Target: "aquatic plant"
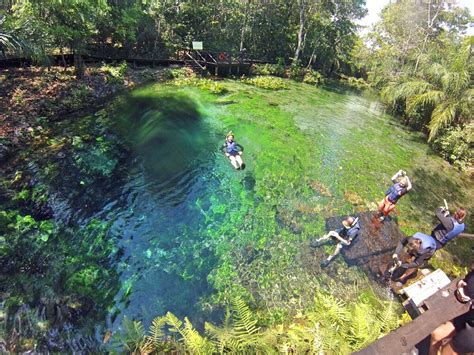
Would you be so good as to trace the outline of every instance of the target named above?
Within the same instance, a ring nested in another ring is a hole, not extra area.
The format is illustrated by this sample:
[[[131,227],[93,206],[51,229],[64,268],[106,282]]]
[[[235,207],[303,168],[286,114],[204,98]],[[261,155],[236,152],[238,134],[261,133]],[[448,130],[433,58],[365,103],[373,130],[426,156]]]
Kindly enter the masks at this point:
[[[256,86],[260,88],[262,88],[272,90],[278,90],[287,88],[287,86],[285,82],[281,79],[276,77],[270,76],[256,76],[258,77],[249,78],[245,78],[241,80],[243,83]]]
[[[194,86],[199,88],[210,92],[214,94],[224,94],[228,90],[221,84],[213,80],[209,79],[194,77],[179,77],[171,82],[172,84],[180,87],[189,86]]]

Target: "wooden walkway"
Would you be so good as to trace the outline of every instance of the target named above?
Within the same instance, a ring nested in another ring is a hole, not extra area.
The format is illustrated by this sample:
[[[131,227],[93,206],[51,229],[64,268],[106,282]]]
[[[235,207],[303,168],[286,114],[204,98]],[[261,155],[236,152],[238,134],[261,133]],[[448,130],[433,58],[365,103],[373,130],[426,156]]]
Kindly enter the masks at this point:
[[[194,70],[202,74],[207,73],[218,76],[227,76],[231,75],[240,76],[249,74],[252,63],[265,63],[262,61],[256,61],[249,58],[246,53],[238,52],[216,52],[192,50],[178,50],[173,58],[164,59],[146,58],[120,57],[115,57],[91,55],[83,55],[82,57],[85,63],[98,63],[102,62],[109,63],[126,61],[128,63],[135,66],[152,66],[150,67],[177,65],[190,67]],[[30,58],[15,57],[13,58],[0,58],[0,69],[4,69],[14,67],[27,67],[35,64]],[[51,65],[61,66],[65,65],[72,66],[74,62],[72,53],[62,55],[49,55]]]
[[[431,333],[435,329],[440,325],[466,312],[470,309],[470,305],[461,303],[455,298],[454,292],[456,285],[460,278],[454,280],[448,285],[424,301],[423,307],[426,311],[409,323],[393,331],[355,354],[362,355],[397,354],[409,354],[411,349],[425,340]]]

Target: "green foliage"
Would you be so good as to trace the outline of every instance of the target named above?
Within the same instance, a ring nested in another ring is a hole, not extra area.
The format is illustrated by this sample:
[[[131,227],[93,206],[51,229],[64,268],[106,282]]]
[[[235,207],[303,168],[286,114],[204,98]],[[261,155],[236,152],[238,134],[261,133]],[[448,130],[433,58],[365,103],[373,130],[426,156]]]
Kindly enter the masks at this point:
[[[424,3],[410,2],[398,2],[388,5],[383,9],[381,20],[363,42],[359,41],[352,53],[362,75],[366,75],[373,86],[382,89],[382,98],[395,112],[404,116],[405,122],[414,128],[428,133],[428,141],[433,142],[441,133],[470,124],[473,111],[473,97],[471,80],[474,70],[472,59],[473,36],[462,36],[470,19],[469,10],[454,6],[445,6],[445,1]],[[462,142],[454,154],[454,147],[448,142],[449,138],[445,137],[434,144],[436,148],[446,159],[453,162],[463,155],[462,162],[457,164],[465,166],[467,161],[464,152],[466,147]]]
[[[268,75],[280,77],[285,77],[286,73],[284,64],[253,64],[251,70],[252,75]]]
[[[362,78],[357,78],[341,74],[341,82],[349,86],[359,90],[366,89],[370,88],[370,84],[367,82]]]
[[[218,95],[226,93],[227,89],[220,83],[216,81],[209,79],[193,77],[182,77],[178,76],[178,78],[173,80],[171,83],[174,85],[181,87],[188,86],[194,86]]]
[[[279,90],[288,88],[286,82],[282,79],[276,77],[270,76],[256,76],[258,77],[249,78],[245,78],[241,80],[243,83],[256,86],[260,88],[271,90]]]
[[[250,309],[243,300],[238,298],[233,301],[231,311],[227,311],[223,326],[219,327],[207,322],[205,324],[206,333],[212,341],[198,333],[186,317],[184,323],[171,313],[155,319],[150,328],[150,335],[146,336],[140,322],[132,322],[126,319],[123,323],[123,333],[117,340],[131,352],[146,349],[147,352],[155,352],[163,348],[167,339],[162,327],[168,324],[170,333],[177,333],[185,351],[198,354],[219,352],[224,353],[273,353],[289,351],[290,348],[297,353],[316,352],[343,354],[359,350],[398,326],[398,313],[392,302],[381,302],[372,290],[368,290],[352,303],[347,303],[327,293],[316,291],[313,306],[280,324],[263,329],[257,327],[258,320],[255,312]]]
[[[124,61],[118,65],[109,65],[104,63],[101,67],[100,69],[105,75],[106,73],[107,82],[116,85],[123,85],[128,66],[126,61]]]
[[[436,139],[433,143],[433,148],[439,152],[441,156],[455,166],[463,170],[464,170],[470,167],[474,164],[474,153],[473,149],[474,135],[474,125],[470,125],[465,127],[456,127],[447,130]]]
[[[323,79],[320,73],[317,71],[310,69],[308,70],[306,70],[306,71],[303,78],[303,82],[307,84],[314,85],[320,85],[323,81]]]
[[[287,77],[296,81],[303,81],[305,74],[305,70],[301,65],[299,62],[293,62],[290,67],[288,67],[286,71],[286,75]]]

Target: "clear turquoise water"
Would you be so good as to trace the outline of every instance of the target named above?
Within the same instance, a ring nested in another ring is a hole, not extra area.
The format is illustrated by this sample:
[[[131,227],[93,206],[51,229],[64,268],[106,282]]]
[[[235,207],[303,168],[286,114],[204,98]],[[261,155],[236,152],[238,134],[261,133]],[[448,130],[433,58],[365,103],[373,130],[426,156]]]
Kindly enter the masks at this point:
[[[226,95],[218,96],[196,88],[181,88],[159,84],[137,89],[119,105],[110,117],[133,153],[118,193],[94,217],[111,222],[109,236],[115,238],[121,255],[118,265],[121,287],[109,312],[107,328],[117,328],[124,316],[149,322],[156,316],[171,311],[180,317],[187,316],[199,324],[219,310],[219,304],[232,294],[251,295],[263,305],[284,308],[296,297],[311,299],[311,288],[331,281],[349,283],[358,278],[359,270],[347,268],[339,259],[330,271],[321,271],[305,264],[304,254],[308,239],[324,233],[324,221],[327,217],[374,209],[390,182],[390,177],[401,167],[411,175],[415,188],[399,205],[399,222],[404,232],[428,231],[432,223],[431,213],[445,197],[453,204],[472,206],[472,188],[468,179],[432,153],[419,134],[402,127],[386,114],[377,100],[354,93],[312,87],[304,84],[289,83],[289,90],[268,91],[227,80],[223,84],[229,91]],[[227,160],[218,150],[227,131],[232,129],[236,134],[236,140],[245,147],[246,171],[234,171]],[[276,287],[283,290],[276,295],[268,290]],[[323,258],[322,251],[313,258]]]

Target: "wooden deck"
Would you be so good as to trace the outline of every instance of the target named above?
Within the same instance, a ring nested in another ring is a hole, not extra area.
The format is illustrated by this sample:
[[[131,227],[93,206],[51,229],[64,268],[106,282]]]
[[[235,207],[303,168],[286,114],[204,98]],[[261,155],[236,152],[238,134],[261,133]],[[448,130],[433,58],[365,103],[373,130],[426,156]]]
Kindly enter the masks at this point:
[[[461,303],[455,298],[454,292],[456,285],[460,278],[451,281],[451,283],[424,301],[423,307],[427,310],[411,322],[393,331],[355,354],[364,355],[395,354],[408,354],[417,344],[421,344],[431,333],[435,329],[440,325],[466,312],[470,309],[470,305]],[[422,350],[420,354],[426,353]]]

